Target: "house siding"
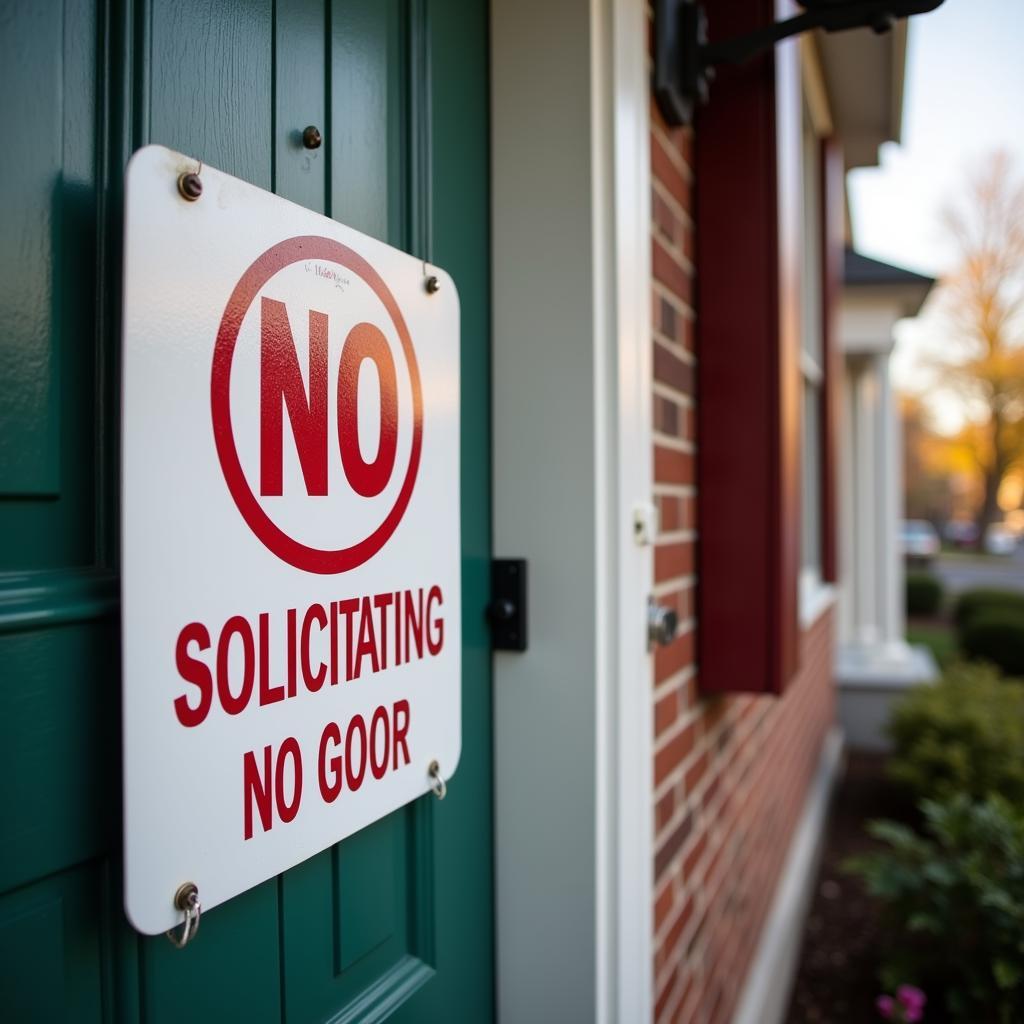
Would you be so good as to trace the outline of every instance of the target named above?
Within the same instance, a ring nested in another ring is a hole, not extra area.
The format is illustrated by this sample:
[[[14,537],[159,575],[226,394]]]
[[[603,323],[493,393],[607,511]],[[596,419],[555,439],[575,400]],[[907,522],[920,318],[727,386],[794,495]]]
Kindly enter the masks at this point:
[[[801,635],[799,671],[783,696],[702,697],[696,636],[698,579],[695,570],[700,531],[697,515],[699,440],[695,434],[699,365],[695,342],[695,252],[693,131],[667,127],[652,99],[650,132],[653,361],[653,467],[660,526],[654,553],[655,595],[678,612],[681,630],[673,643],[655,653],[652,704],[654,739],[654,988],[656,1021],[710,1024],[729,1020],[736,1007],[826,735],[833,721],[833,613],[827,610]]]

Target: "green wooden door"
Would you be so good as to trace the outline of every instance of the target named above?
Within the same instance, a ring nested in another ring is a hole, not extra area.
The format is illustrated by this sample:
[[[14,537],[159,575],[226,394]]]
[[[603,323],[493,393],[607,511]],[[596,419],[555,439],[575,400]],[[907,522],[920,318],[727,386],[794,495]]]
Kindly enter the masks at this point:
[[[489,500],[486,3],[467,0],[78,0],[0,0],[0,138],[0,526],[0,757],[4,815],[0,838],[0,1018],[15,1021],[267,1021],[378,1020],[478,1022],[493,1018],[490,659],[484,620],[490,561]],[[449,270],[459,285],[462,311],[463,753],[445,802],[426,798],[208,914],[194,944],[183,951],[133,932],[121,912],[118,615],[118,409],[121,200],[124,166],[135,147],[158,141],[430,259]],[[299,140],[307,123],[322,128],[323,148],[307,152]]]

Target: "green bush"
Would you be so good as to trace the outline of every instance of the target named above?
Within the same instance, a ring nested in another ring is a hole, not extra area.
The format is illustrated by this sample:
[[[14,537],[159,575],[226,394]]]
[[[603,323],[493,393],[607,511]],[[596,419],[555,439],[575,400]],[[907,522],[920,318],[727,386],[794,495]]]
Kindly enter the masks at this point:
[[[1024,675],[1024,611],[1002,610],[986,607],[972,615],[960,631],[960,648],[969,659],[991,662],[1007,675]]]
[[[1017,611],[1024,615],[1024,592],[994,588],[978,588],[965,591],[959,595],[954,608],[954,620],[957,628],[962,630],[970,619],[980,611],[992,609]]]
[[[958,664],[948,669],[937,685],[915,687],[894,709],[888,730],[895,746],[887,768],[892,778],[904,786],[914,801],[963,792],[979,800],[996,792],[1017,805],[1024,806],[1024,684],[1004,679],[989,666]]]
[[[924,835],[895,822],[873,822],[868,829],[889,848],[854,860],[846,866],[865,880],[869,892],[881,903],[887,927],[884,939],[882,982],[886,991],[909,982],[930,995],[932,1004],[943,1003],[953,1021],[1018,1022],[1024,1020],[1024,816],[997,796],[978,803],[963,793],[945,802],[923,801]]]
[[[937,614],[942,605],[944,593],[942,584],[938,578],[929,573],[908,573],[906,577],[906,602],[907,614],[915,616],[927,616]]]

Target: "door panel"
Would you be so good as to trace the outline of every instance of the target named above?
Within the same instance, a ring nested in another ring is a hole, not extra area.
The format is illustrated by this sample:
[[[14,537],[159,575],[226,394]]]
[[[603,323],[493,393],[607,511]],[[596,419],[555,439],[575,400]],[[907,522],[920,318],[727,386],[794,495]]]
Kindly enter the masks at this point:
[[[149,68],[142,68],[137,86],[143,99],[141,115],[147,142],[159,142],[171,148],[201,158],[217,168],[266,189],[271,188],[273,83],[273,0],[233,0],[211,4],[206,0],[153,0],[148,25]]]
[[[94,147],[96,12],[88,0],[68,0],[68,4],[16,4],[17,17],[4,17],[0,34],[0,83],[5,101],[0,105],[0,123],[5,139],[0,169],[5,184],[0,199],[0,440],[0,570],[59,569],[90,564],[93,555],[95,438],[95,326],[97,185]]]
[[[487,1020],[493,1017],[490,654],[483,614],[489,587],[490,531],[486,63],[486,5],[465,0],[243,0],[214,4],[191,0],[73,0],[39,3],[4,4],[0,81],[10,101],[0,113],[9,140],[0,195],[4,222],[18,227],[0,234],[0,358],[0,760],[8,812],[0,838],[0,991],[15,1020],[252,1021]],[[463,755],[444,804],[428,796],[208,914],[195,943],[184,950],[133,933],[121,910],[117,516],[117,398],[120,208],[124,164],[132,150],[150,141],[168,145],[445,266],[459,285],[462,313]],[[322,148],[304,150],[300,132],[309,123],[322,128]]]

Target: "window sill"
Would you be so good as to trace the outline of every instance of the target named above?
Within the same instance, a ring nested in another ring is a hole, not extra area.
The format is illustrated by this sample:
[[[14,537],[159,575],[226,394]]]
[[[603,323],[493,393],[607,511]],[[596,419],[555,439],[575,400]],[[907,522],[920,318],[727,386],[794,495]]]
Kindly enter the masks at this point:
[[[837,591],[835,586],[822,581],[817,571],[804,570],[801,574],[799,582],[799,619],[801,630],[806,631],[812,627],[822,615],[836,603]]]

